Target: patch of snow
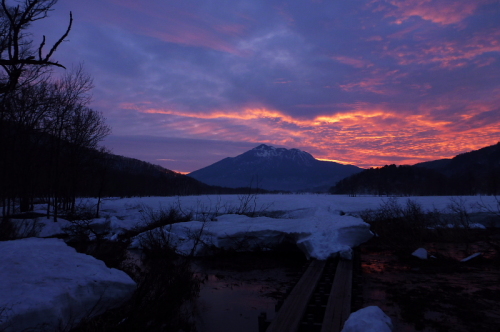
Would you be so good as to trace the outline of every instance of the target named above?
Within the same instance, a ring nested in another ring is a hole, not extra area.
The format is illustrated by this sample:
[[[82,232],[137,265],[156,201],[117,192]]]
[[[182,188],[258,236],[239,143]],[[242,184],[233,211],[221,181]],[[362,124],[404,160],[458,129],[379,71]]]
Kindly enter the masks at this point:
[[[278,153],[276,148],[272,146],[268,146],[263,144],[251,150],[253,151],[255,156],[261,157],[265,158],[272,157],[276,156]]]
[[[125,272],[106,267],[104,263],[90,256],[78,253],[59,239],[50,239],[28,238],[19,240],[0,242],[0,313],[0,330],[8,332],[13,331],[33,330],[42,329],[48,331],[56,331],[68,329],[83,318],[90,317],[101,313],[108,309],[119,306],[125,300],[130,297],[136,287],[135,283]]]
[[[423,248],[419,248],[413,252],[412,255],[420,259],[424,260],[428,259],[428,253],[426,249]]]
[[[43,225],[43,227],[38,237],[49,237],[65,233],[63,229],[71,225],[71,223],[67,220],[60,218],[56,219],[59,221],[55,222],[54,222],[52,218],[44,218],[40,220],[37,221]]]
[[[343,327],[342,332],[389,332],[393,331],[393,326],[391,318],[386,315],[379,307],[375,306],[369,306],[350,314],[349,318],[348,318]]]
[[[170,238],[172,244],[180,254],[186,255],[190,254],[195,246],[194,253],[198,255],[204,255],[211,246],[223,249],[231,249],[239,251],[246,251],[268,249],[287,241],[295,243],[309,258],[325,259],[338,253],[347,258],[351,257],[351,248],[369,240],[372,236],[369,225],[358,218],[350,216],[340,216],[337,211],[322,208],[310,209],[308,215],[302,214],[300,219],[277,219],[265,217],[252,218],[242,215],[223,215],[218,217],[216,221],[201,222],[193,221],[174,224],[164,227],[162,231]],[[142,233],[132,240],[131,248],[139,248],[146,235]]]
[[[107,239],[117,239],[119,234],[123,233],[127,230],[134,228],[140,221],[133,219],[126,219],[124,218],[120,219],[115,216],[109,216],[105,218],[97,218],[93,220],[90,224],[93,230],[99,234],[107,233]]]
[[[439,225],[428,227],[429,229],[444,228],[451,228],[449,229],[458,228],[466,228],[466,227],[470,229],[486,229],[486,226],[480,223],[470,223],[466,225],[447,223],[449,224]]]
[[[479,256],[481,256],[481,253],[477,253],[473,254],[461,260],[460,262],[466,262]]]
[[[486,229],[486,226],[482,224],[478,223],[471,223],[470,225],[469,223],[469,228],[474,229]]]

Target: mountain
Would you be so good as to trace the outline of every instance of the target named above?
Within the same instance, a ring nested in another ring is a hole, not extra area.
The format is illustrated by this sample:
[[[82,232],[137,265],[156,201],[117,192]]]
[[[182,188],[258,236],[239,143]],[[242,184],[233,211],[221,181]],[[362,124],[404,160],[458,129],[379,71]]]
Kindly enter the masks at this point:
[[[359,167],[331,162],[317,160],[309,153],[296,149],[277,148],[263,144],[236,157],[229,157],[211,165],[188,174],[191,177],[207,184],[232,188],[247,187],[261,188],[267,190],[290,191],[325,191],[331,186],[343,178],[361,171]]]
[[[500,142],[494,145],[458,155],[450,159],[444,159],[420,163],[410,166],[401,166],[391,165],[378,168],[372,168],[344,179],[331,188],[330,193],[355,195],[360,194],[391,195],[474,195],[479,194],[496,195],[500,194]]]

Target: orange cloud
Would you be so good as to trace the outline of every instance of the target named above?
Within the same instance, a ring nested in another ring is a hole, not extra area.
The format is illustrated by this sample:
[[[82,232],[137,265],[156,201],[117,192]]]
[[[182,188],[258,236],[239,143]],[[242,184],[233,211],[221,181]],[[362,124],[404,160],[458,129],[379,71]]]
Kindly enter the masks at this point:
[[[219,119],[224,118],[242,120],[267,119],[278,119],[282,121],[293,123],[304,123],[293,118],[281,112],[264,108],[247,108],[237,111],[231,111],[227,110],[208,112],[210,113],[202,112],[182,112],[174,110],[168,110],[148,108],[140,111],[144,113],[159,114],[168,114],[191,118],[204,119]]]
[[[448,116],[438,115],[445,110],[452,108],[454,104],[446,104],[430,107],[422,106],[418,114],[413,114],[381,104],[360,103],[341,105],[345,110],[339,113],[318,115],[310,118],[295,118],[281,111],[262,107],[249,107],[234,111],[228,110],[220,110],[192,113],[170,109],[150,108],[144,105],[140,112],[146,115],[156,115],[172,117],[172,121],[166,121],[163,128],[168,132],[175,132],[178,137],[257,142],[300,148],[307,151],[314,151],[317,158],[362,166],[381,166],[392,163],[401,164],[412,164],[423,161],[451,157],[459,153],[475,149],[496,143],[499,139],[500,125],[500,117],[490,117],[495,111],[500,100],[492,100],[488,102],[472,103],[462,112]]]

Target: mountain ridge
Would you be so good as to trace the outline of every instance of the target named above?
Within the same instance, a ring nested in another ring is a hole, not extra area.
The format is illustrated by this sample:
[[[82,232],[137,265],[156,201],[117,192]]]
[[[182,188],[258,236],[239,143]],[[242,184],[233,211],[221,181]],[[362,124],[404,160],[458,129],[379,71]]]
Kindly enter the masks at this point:
[[[260,145],[235,157],[228,157],[208,166],[190,173],[187,175],[207,184],[232,188],[250,186],[270,190],[293,191],[326,191],[329,187],[345,177],[361,171],[359,167],[314,159],[312,155],[304,151],[297,149],[278,148],[264,144]]]

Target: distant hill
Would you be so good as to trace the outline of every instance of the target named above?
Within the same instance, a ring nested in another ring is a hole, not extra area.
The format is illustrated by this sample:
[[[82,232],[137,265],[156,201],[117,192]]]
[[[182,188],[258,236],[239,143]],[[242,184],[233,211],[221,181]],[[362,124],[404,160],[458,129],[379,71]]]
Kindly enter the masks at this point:
[[[112,154],[105,154],[101,159],[97,166],[104,174],[101,176],[103,180],[103,189],[105,196],[164,196],[177,195],[202,194],[208,192],[210,187],[194,179],[153,164],[135,159]]]
[[[439,171],[445,169],[450,163],[452,159],[441,159],[437,160],[425,162],[424,162],[413,165],[413,166],[418,167],[435,170]]]
[[[296,149],[277,148],[263,144],[236,157],[229,157],[187,175],[206,184],[232,188],[253,186],[267,190],[294,191],[321,191],[326,192],[333,184],[350,175],[360,172],[362,169],[355,166],[338,164],[340,163],[317,160],[309,153]]]
[[[144,161],[117,155],[106,153],[100,159],[93,171],[97,173],[97,178],[102,179],[103,196],[162,196],[185,195],[228,194],[245,194],[249,192],[249,188],[224,188],[216,186],[211,186],[201,182],[193,178]],[[97,182],[89,194],[95,196]]]
[[[444,159],[420,163],[410,166],[401,166],[391,165],[380,168],[373,168],[347,178],[341,181],[335,186],[331,188],[330,192],[338,194],[348,194],[352,195],[361,194],[390,195],[474,195],[478,194],[495,195],[500,195],[500,143],[466,153],[460,154],[451,159]]]
[[[445,159],[426,163],[421,163],[413,166],[433,169],[447,176],[450,181],[450,188],[458,194],[482,194],[495,195],[500,194],[500,141],[499,143],[466,153],[460,154],[449,160]]]
[[[500,167],[500,141],[499,143],[476,150],[460,154],[451,159],[444,159],[416,164],[413,166],[437,170],[442,173],[450,176],[453,175],[458,175],[472,172],[473,173],[480,173]]]
[[[446,176],[434,170],[406,165],[399,166],[393,165],[387,165],[380,168],[371,168],[346,178],[342,180],[329,190],[334,194],[347,194],[352,196],[361,195],[377,195],[381,196],[390,195],[409,195],[413,196],[426,195],[446,195],[448,192],[448,180]]]

